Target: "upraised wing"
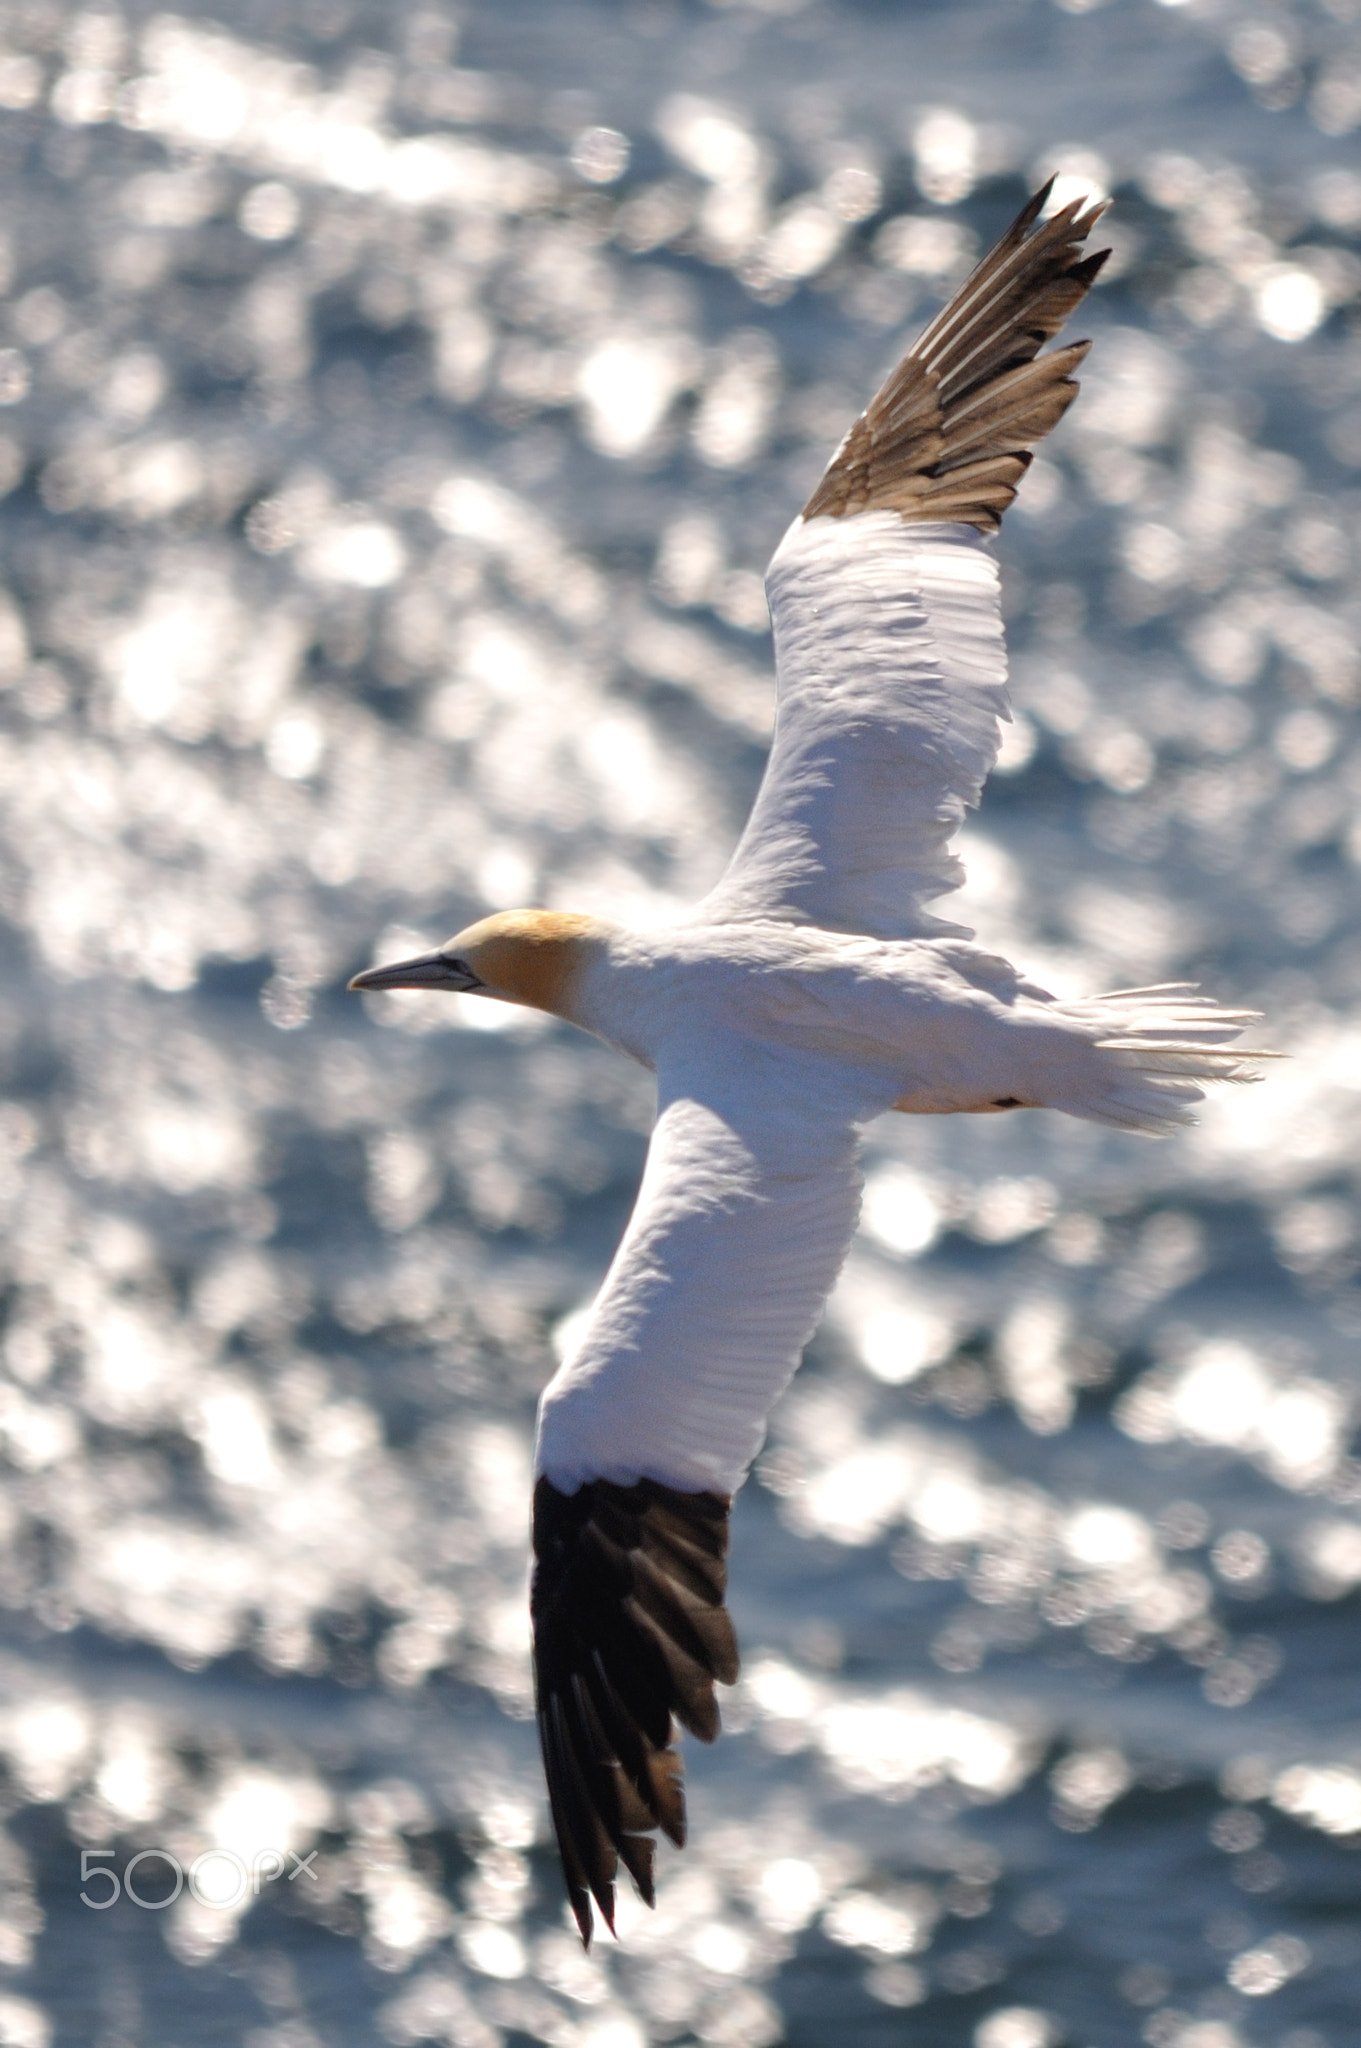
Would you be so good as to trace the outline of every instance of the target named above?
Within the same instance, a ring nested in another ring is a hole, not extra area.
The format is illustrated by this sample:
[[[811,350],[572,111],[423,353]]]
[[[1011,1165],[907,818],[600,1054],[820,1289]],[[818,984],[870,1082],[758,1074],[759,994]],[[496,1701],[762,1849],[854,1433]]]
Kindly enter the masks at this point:
[[[552,1812],[572,1904],[584,1940],[591,1936],[591,1898],[612,1926],[615,1876],[621,1859],[651,1904],[654,1829],[684,1841],[684,1801],[676,1722],[707,1742],[719,1733],[714,1684],[737,1678],[737,1646],[724,1603],[729,1501],[760,1446],[769,1409],[792,1374],[842,1262],[859,1212],[855,1120],[885,1104],[850,1100],[841,1081],[773,1061],[760,1047],[733,1041],[699,1075],[661,1077],[663,1100],[635,1210],[578,1350],[552,1382],[541,1405],[534,1521],[535,1574],[531,1598],[538,1719]]]
[[[781,920],[893,939],[959,931],[923,907],[964,880],[948,844],[996,759],[1001,719],[1009,717],[998,573],[983,536],[995,532],[1031,459],[1029,451],[1057,422],[1078,391],[1071,374],[1088,350],[1085,341],[1037,355],[1089,289],[1107,252],[1083,259],[1081,246],[1103,208],[1069,205],[1034,229],[1049,187],[1040,192],[906,356],[849,432],[813,497],[778,549],[767,574],[779,693],[775,741],[753,812],[728,870],[697,914],[706,921]]]

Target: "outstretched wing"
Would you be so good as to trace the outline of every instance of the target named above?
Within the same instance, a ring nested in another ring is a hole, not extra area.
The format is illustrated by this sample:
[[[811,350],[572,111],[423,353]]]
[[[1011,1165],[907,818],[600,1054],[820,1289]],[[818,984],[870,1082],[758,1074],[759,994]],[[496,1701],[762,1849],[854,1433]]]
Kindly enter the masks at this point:
[[[1110,251],[1082,258],[1082,245],[1106,206],[1072,202],[1031,233],[1052,187],[1052,179],[1036,194],[935,320],[924,331],[851,429],[801,516],[805,519],[892,508],[907,520],[965,523],[995,533],[1030,460],[1029,450],[1055,426],[1077,393],[1071,375],[1091,346],[1081,341],[1035,360],[1087,293]]]
[[[1072,376],[1089,343],[1037,354],[1087,292],[1107,253],[1081,258],[1083,241],[1103,208],[1069,205],[1034,229],[1048,187],[1041,191],[901,362],[849,434],[767,571],[779,690],[775,739],[756,805],[728,870],[698,913],[707,921],[784,920],[893,939],[951,930],[923,906],[961,883],[964,872],[947,845],[997,757],[1001,719],[1009,716],[998,573],[983,537],[996,531],[1038,441],[1054,426],[1078,391]]]
[[[592,1896],[613,1929],[614,1881],[621,1858],[648,1904],[654,1904],[653,1831],[660,1828],[680,1847],[686,1838],[683,1768],[675,1743],[676,1721],[706,1742],[720,1732],[714,1682],[733,1683],[738,1675],[738,1647],[724,1600],[730,1495],[682,1492],[645,1479],[628,1488],[597,1479],[566,1495],[541,1476],[534,1497],[534,1576],[531,1600],[538,1723],[552,1816],[572,1908],[587,1946],[592,1932]]]
[[[584,1940],[591,1935],[591,1898],[612,1926],[615,1876],[621,1859],[651,1904],[654,1829],[684,1841],[684,1799],[675,1723],[710,1742],[720,1729],[713,1684],[737,1678],[737,1646],[724,1603],[729,1502],[760,1446],[769,1409],[792,1374],[842,1262],[859,1212],[855,1119],[883,1105],[848,1101],[842,1087],[734,1040],[700,1077],[661,1076],[663,1100],[635,1210],[579,1348],[550,1383],[541,1405],[534,1523],[535,1573],[531,1598],[538,1719],[552,1812],[573,1908]]]

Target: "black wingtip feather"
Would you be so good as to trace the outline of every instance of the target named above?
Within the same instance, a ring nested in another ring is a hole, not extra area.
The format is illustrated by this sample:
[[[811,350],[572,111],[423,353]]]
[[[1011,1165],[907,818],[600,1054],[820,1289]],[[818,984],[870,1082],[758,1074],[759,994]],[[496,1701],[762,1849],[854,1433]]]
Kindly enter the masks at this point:
[[[1079,263],[1072,266],[1066,274],[1069,279],[1082,285],[1085,290],[1090,288],[1113,253],[1111,248],[1108,247],[1094,253]]]
[[[1032,225],[1044,208],[1057,180],[1057,173],[1053,173],[1031,197],[1007,231],[1009,236],[1017,236]]]
[[[541,1478],[534,1499],[535,1568],[531,1594],[538,1721],[551,1810],[569,1898],[583,1944],[589,1947],[595,1908],[613,1932],[615,1880],[622,1860],[648,1905],[654,1903],[654,1829],[681,1846],[685,1839],[683,1772],[676,1744],[677,1720],[707,1742],[720,1732],[714,1683],[736,1680],[737,1646],[724,1605],[729,1498],[711,1493],[687,1494],[647,1478],[627,1487],[600,1479],[567,1496]]]
[[[1082,255],[1082,243],[1110,202],[1079,197],[1040,218],[1054,190],[1052,177],[1031,198],[943,310],[932,320],[852,428],[802,515],[839,517],[870,509],[894,510],[905,520],[962,521],[995,532],[1035,443],[1050,431],[1077,392],[1066,373],[1079,358],[1062,349],[1040,354],[1088,292],[1111,252]],[[1033,364],[1025,387],[1035,401],[1024,405],[998,404],[991,431],[979,438],[979,411],[1006,378]],[[979,492],[971,499],[961,486],[965,467],[977,473]]]

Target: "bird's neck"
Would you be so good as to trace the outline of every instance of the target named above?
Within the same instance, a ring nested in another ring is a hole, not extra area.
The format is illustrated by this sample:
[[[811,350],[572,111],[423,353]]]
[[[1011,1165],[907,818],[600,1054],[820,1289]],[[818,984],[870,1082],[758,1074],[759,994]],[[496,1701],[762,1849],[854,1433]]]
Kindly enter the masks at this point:
[[[515,930],[504,928],[478,947],[477,968],[489,985],[505,998],[575,1023],[580,1023],[579,988],[585,971],[601,954],[609,931],[590,916],[537,910],[517,917]]]

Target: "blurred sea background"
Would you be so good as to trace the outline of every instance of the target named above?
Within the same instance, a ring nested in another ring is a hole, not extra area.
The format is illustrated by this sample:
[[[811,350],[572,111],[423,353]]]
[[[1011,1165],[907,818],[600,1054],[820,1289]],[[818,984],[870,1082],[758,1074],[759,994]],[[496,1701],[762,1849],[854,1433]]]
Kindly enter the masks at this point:
[[[1361,1714],[1358,1703],[1361,1026],[1361,318],[1361,7],[1356,0],[616,0],[244,0],[222,16],[9,0],[1,8],[0,1200],[3,1204],[0,2041],[7,2048],[340,2048],[360,2044],[862,2048],[1348,2048],[1361,1975]],[[871,1133],[865,1221],[844,1279],[735,1516],[732,1605],[746,1657],[717,1750],[689,1749],[692,1844],[586,1959],[568,1930],[529,1713],[525,1584],[532,1408],[629,1212],[652,1114],[648,1077],[569,1030],[461,998],[346,996],[346,976],[517,902],[662,918],[718,876],[759,777],[773,709],[761,568],[852,417],[917,328],[1047,173],[1116,198],[1081,400],[1038,458],[1000,539],[1018,713],[949,909],[1061,992],[1188,978],[1267,1013],[1258,1038],[1292,1057],[1161,1146],[1052,1116],[886,1120]]]

